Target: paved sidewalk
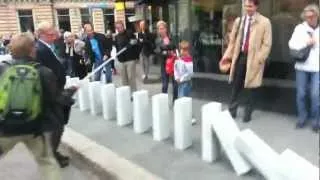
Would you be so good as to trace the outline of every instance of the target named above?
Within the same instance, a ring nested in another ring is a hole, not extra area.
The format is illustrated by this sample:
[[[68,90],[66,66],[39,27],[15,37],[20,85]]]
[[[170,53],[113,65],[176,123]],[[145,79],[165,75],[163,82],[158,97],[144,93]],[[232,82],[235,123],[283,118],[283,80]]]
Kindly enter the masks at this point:
[[[164,142],[156,142],[152,140],[151,132],[142,135],[138,135],[133,132],[132,126],[121,128],[117,126],[115,121],[106,121],[100,116],[96,117],[92,116],[87,112],[80,112],[77,108],[73,109],[69,126],[73,129],[82,134],[105,146],[115,152],[127,159],[145,168],[151,172],[167,180],[195,180],[193,179],[206,180],[216,179],[223,180],[230,180],[241,179],[245,180],[258,179],[263,179],[260,175],[254,172],[242,177],[237,177],[230,164],[225,158],[213,164],[207,164],[201,160],[201,129],[200,114],[201,106],[209,102],[193,99],[193,112],[198,121],[197,125],[193,127],[192,136],[193,134],[193,146],[185,151],[174,150],[172,136]],[[250,128],[254,131],[279,153],[283,152],[287,148],[291,149],[314,164],[318,166],[319,140],[319,135],[314,133],[310,129],[298,130],[293,129],[297,118],[292,116],[269,112],[257,111],[253,115],[253,121],[247,124],[243,124],[240,120],[236,121],[241,129]],[[139,80],[138,89],[144,89],[149,90],[150,96],[159,93],[161,88],[160,83],[143,85]],[[115,84],[119,85],[119,77],[114,77]]]
[[[19,144],[10,152],[2,159],[0,159],[0,179],[3,180],[40,180],[40,177],[38,171],[36,162],[34,161],[32,156],[26,148],[21,144]],[[88,174],[71,165],[71,166],[68,167],[64,169],[62,169],[63,180],[93,180],[91,176]]]

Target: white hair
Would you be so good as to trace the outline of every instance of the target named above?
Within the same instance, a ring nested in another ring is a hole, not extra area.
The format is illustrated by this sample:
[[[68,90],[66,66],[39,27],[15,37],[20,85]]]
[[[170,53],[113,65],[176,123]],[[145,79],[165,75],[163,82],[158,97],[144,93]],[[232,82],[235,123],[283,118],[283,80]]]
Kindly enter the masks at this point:
[[[66,31],[63,35],[64,39],[66,39],[74,34],[68,31]]]
[[[301,15],[301,17],[304,21],[305,19],[305,13],[308,12],[314,12],[312,13],[316,14],[317,17],[319,17],[319,7],[315,4],[309,4],[311,5],[307,5],[304,9]]]

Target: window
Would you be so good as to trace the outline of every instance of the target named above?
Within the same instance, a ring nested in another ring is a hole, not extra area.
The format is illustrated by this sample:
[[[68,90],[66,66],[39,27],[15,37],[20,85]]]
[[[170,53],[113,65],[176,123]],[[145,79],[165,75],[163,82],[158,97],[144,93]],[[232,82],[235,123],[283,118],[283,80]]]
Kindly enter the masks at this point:
[[[105,28],[105,32],[107,32],[107,30],[111,30],[114,34],[115,31],[114,22],[115,24],[114,11],[113,9],[103,9],[104,21]]]
[[[18,14],[20,27],[21,32],[28,32],[26,31],[34,32],[34,26],[32,10],[18,10]]]
[[[69,13],[69,9],[57,9],[57,15],[59,28],[64,30],[65,31],[71,31],[70,17]]]
[[[130,22],[129,22],[128,18],[135,15],[135,9],[127,9],[125,10],[126,24],[126,29],[129,29],[134,30],[134,24]]]
[[[91,17],[89,9],[80,9],[81,19],[82,24],[87,24],[92,22],[91,19]]]

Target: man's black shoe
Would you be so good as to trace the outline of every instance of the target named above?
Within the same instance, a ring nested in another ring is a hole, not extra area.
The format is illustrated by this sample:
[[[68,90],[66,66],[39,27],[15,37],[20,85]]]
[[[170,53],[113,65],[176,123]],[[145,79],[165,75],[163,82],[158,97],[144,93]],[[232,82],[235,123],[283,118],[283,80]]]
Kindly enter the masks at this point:
[[[64,168],[68,166],[69,166],[69,160],[67,159],[62,160],[64,159],[59,159],[61,160],[57,160],[59,164],[60,168]]]
[[[243,122],[246,123],[251,121],[252,120],[251,115],[245,115],[243,119]]]
[[[230,114],[234,120],[237,116],[237,111],[236,110],[234,111],[229,110]]]

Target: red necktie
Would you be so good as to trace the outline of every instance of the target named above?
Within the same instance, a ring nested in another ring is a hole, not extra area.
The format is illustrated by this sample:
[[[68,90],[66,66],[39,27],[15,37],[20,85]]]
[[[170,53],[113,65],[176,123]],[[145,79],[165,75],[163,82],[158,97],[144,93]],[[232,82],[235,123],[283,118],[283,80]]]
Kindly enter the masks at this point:
[[[250,31],[251,25],[252,17],[249,17],[249,19],[247,31],[245,42],[243,52],[247,54],[248,53],[249,43],[250,35]]]

